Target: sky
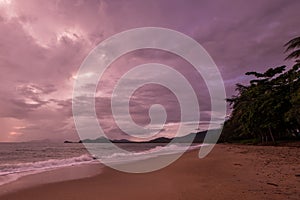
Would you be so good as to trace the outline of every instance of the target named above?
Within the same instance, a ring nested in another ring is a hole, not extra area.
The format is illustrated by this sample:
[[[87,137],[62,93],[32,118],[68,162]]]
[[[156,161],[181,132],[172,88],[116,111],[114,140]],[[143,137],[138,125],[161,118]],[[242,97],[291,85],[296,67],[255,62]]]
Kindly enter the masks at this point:
[[[47,139],[55,141],[59,140],[79,140],[72,113],[72,91],[78,69],[91,50],[104,40],[115,34],[134,28],[145,27],[163,27],[181,32],[191,37],[204,47],[216,64],[223,78],[226,90],[227,98],[233,95],[236,82],[246,84],[250,79],[243,74],[248,71],[263,71],[269,68],[285,64],[291,64],[284,61],[285,56],[283,45],[292,38],[300,35],[299,19],[300,1],[294,0],[257,0],[249,1],[227,0],[204,1],[164,0],[143,1],[137,0],[91,0],[87,1],[79,0],[54,0],[50,1],[30,0],[23,1],[7,0],[0,0],[0,81],[0,142],[25,141]],[[147,49],[131,52],[122,56],[110,65],[101,78],[96,93],[96,110],[99,123],[108,137],[114,139],[137,139],[127,135],[120,130],[114,120],[111,109],[111,94],[119,79],[129,70],[138,65],[151,62],[161,63],[172,67],[177,70],[187,78],[196,92],[200,108],[200,122],[190,121],[184,122],[187,127],[191,123],[199,123],[199,130],[205,130],[210,117],[210,106],[209,94],[202,77],[194,71],[192,66],[183,59],[171,53],[158,50]],[[165,107],[167,116],[166,123],[159,134],[150,138],[161,136],[172,137],[180,122],[180,111],[177,98],[168,88],[155,84],[148,84],[137,89],[130,100],[130,113],[133,120],[136,124],[144,126],[150,123],[148,112],[151,104],[160,104]],[[86,137],[97,137],[91,129]],[[169,78],[176,86],[176,79]],[[139,74],[140,79],[147,75]],[[186,95],[183,90],[182,95]]]

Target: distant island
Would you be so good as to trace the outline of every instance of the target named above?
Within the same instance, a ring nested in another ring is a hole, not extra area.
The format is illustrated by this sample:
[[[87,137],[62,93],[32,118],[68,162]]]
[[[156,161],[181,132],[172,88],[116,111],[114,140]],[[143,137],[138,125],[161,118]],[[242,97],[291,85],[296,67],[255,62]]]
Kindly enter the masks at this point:
[[[162,137],[161,137],[154,139],[145,141],[141,141],[137,142],[138,141],[133,141],[125,139],[115,140],[110,140],[104,137],[100,137],[95,139],[87,139],[81,140],[77,142],[68,141],[64,141],[64,143],[109,143],[107,142],[116,143],[170,143],[171,141],[177,143],[185,143],[190,142],[194,137],[193,142],[194,143],[203,143],[204,139],[206,135],[207,131],[200,131],[202,132],[192,133],[191,133],[185,136],[172,138]],[[213,134],[213,133],[218,131],[220,130],[210,130],[212,131],[211,134]]]

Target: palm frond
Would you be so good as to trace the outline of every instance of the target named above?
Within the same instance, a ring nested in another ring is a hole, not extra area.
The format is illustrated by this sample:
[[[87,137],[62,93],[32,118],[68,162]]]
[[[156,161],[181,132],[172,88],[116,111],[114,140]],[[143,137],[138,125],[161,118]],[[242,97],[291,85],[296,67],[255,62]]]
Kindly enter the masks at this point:
[[[300,57],[300,49],[299,49],[297,50],[296,50],[289,54],[285,59],[286,60],[292,59],[296,59]]]
[[[300,37],[297,37],[293,39],[288,42],[283,46],[287,48],[286,49],[285,52],[289,51],[293,49],[298,48],[300,47]]]

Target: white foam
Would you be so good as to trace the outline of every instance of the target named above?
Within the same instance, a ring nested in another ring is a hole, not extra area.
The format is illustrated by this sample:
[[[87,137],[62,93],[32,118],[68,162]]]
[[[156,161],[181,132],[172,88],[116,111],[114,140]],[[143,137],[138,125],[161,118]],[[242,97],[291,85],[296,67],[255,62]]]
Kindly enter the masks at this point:
[[[94,156],[98,159],[103,162],[119,162],[117,163],[126,162],[148,159],[148,158],[155,157],[161,155],[165,155],[179,153],[183,152],[183,151],[195,149],[199,148],[202,145],[188,146],[179,146],[175,144],[170,144],[172,145],[164,146],[157,146],[154,148],[145,151],[137,152],[125,152],[127,153],[122,152],[114,153],[110,155],[106,156],[102,156],[101,158],[97,158],[97,156]]]
[[[94,158],[87,154],[85,154],[78,157],[69,158],[65,159],[52,159],[44,161],[32,162],[28,163],[8,164],[4,164],[0,165],[1,172],[0,173],[0,185],[1,185],[14,181],[23,176],[24,176],[54,169],[56,168],[65,167],[82,164],[94,162]]]

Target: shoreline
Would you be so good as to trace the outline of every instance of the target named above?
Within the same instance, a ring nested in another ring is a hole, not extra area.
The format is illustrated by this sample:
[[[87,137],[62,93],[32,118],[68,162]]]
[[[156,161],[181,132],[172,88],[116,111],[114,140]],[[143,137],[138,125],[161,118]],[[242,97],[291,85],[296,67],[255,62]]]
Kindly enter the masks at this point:
[[[23,200],[39,198],[48,199],[135,199],[215,199],[281,199],[286,198],[298,200],[300,196],[300,188],[296,186],[300,184],[300,177],[296,176],[300,173],[300,148],[292,147],[270,147],[218,144],[208,156],[202,159],[198,159],[198,149],[186,153],[179,159],[167,167],[157,171],[143,174],[131,174],[117,171],[107,167],[101,167],[100,174],[87,177],[76,178],[72,180],[41,184],[20,189],[0,196],[0,199],[25,199]],[[35,174],[38,181],[44,174]],[[91,166],[86,166],[87,173],[91,171]],[[32,183],[33,178],[31,175],[27,180]],[[71,174],[73,174],[78,170],[76,166]],[[56,170],[48,174],[52,173],[57,174]]]
[[[105,166],[100,163],[84,163],[84,164],[69,166],[61,167],[52,169],[31,174],[25,175],[14,180],[8,183],[4,184],[0,186],[0,197],[7,194],[14,193],[19,191],[53,183],[57,183],[74,180],[78,180],[95,176],[101,174],[103,169]]]
[[[4,184],[0,185],[0,197],[7,194],[34,187],[41,185],[46,185],[46,184],[63,182],[67,181],[76,180],[92,177],[101,174],[103,170],[106,166],[100,161],[96,159],[91,162],[69,165],[70,166],[59,166],[39,171],[25,172],[20,173],[24,175],[17,176],[17,174],[11,174],[17,178],[11,178],[11,180]],[[139,160],[131,160],[114,163],[116,164],[111,163],[111,166],[121,166],[126,168],[130,168],[140,164],[144,165],[145,162],[153,160],[163,159],[165,156],[176,155],[176,153],[172,153],[166,154],[157,155]],[[190,147],[187,152],[191,151],[195,149],[199,149],[202,144],[198,144]]]
[[[56,167],[43,170],[39,171],[35,171],[26,173],[18,177],[14,178],[6,183],[0,185],[0,197],[6,194],[16,192],[20,190],[31,188],[36,186],[67,181],[87,178],[98,175],[102,173],[103,168],[109,167],[97,160],[93,160],[93,162],[84,163],[67,166]],[[163,159],[165,156],[176,155],[176,153],[172,153],[166,154],[157,155],[139,160],[132,160],[113,163],[109,166],[122,166],[123,169],[129,168],[137,166],[141,164],[144,165],[149,161]],[[199,144],[194,145],[187,150],[187,152],[191,151],[195,149],[199,150],[200,147]]]

